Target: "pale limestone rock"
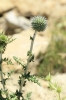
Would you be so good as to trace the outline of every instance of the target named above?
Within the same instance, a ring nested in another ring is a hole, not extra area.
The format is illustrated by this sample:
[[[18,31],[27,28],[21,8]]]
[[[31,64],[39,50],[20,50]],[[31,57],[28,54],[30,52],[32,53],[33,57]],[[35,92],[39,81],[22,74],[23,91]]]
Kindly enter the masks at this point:
[[[65,16],[66,12],[66,6],[57,5],[54,9],[53,14],[52,12],[51,17],[54,17],[55,19]]]
[[[14,4],[18,10],[22,15],[29,16],[40,15],[47,14],[47,10],[49,10],[52,9],[53,6],[54,8],[54,1],[53,1],[48,0],[50,1],[45,0],[34,0],[36,1],[32,0],[25,0],[27,1],[21,0],[19,0],[15,1],[17,0],[12,0]],[[47,1],[47,2],[49,6],[49,7],[47,6],[46,8],[46,4],[45,6],[46,2]],[[50,9],[49,8],[50,7],[51,8]]]
[[[61,4],[65,5],[66,4],[66,0],[34,0],[36,1],[32,0],[25,0],[27,1],[21,0],[16,0],[18,1],[14,0],[11,0],[17,9],[17,10],[20,14],[28,17],[38,15],[45,15],[46,17],[50,17],[52,14],[57,15],[58,13],[58,16],[62,16],[64,13],[64,16],[66,12],[66,8],[62,7]],[[60,13],[59,13],[56,11],[60,11]],[[56,14],[54,14],[55,11]],[[59,9],[58,10],[58,8],[59,8]],[[63,13],[62,14],[62,12],[63,12]],[[55,15],[55,17],[56,17],[56,16]]]
[[[19,27],[23,29],[28,29],[30,26],[30,21],[24,17],[22,16],[17,16],[15,12],[13,11],[9,11],[11,12],[6,13],[4,17],[5,17],[8,27],[9,26],[13,28],[15,28]]]
[[[14,9],[14,7],[13,3],[9,0],[0,0],[0,13],[2,13],[12,9],[13,7]]]
[[[18,16],[14,10],[12,10],[10,11],[5,14],[4,13],[5,22],[6,20],[6,25],[4,26],[6,26],[5,30],[5,34],[12,34],[22,31],[20,30],[25,30],[30,28],[30,20],[29,20],[26,18],[22,16]]]
[[[59,0],[60,4],[65,5],[66,5],[66,0]]]

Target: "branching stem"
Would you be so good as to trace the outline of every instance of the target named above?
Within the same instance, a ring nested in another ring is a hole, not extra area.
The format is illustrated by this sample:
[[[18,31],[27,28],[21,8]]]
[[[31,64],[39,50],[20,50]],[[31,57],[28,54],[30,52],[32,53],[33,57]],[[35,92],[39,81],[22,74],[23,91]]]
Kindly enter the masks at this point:
[[[36,34],[36,31],[35,31],[31,40],[30,51],[30,53],[32,53],[33,47],[34,42]],[[21,94],[22,89],[25,79],[26,78],[21,77],[21,83],[19,91]],[[24,73],[25,75],[27,73],[27,69],[30,62],[29,63],[30,55],[27,60],[26,69]]]

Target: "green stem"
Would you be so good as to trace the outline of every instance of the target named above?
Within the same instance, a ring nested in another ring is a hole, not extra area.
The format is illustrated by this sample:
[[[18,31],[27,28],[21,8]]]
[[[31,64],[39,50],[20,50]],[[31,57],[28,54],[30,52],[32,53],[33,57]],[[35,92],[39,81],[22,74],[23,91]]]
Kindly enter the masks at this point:
[[[31,42],[30,49],[30,53],[32,53],[33,47],[34,42],[36,34],[36,30],[35,33],[34,33],[32,38],[33,38]],[[26,66],[25,75],[27,72],[27,70],[29,63],[30,56],[29,55]]]
[[[61,100],[60,95],[60,93],[58,93],[59,98],[58,96],[59,99],[57,100]]]
[[[31,42],[30,51],[32,53],[33,46],[36,34],[36,30],[34,34],[33,33],[33,38]]]
[[[5,91],[5,87],[3,75],[2,68],[2,53],[0,53],[0,69],[1,79],[4,91]]]
[[[5,85],[3,76],[2,65],[2,53],[0,51],[0,69],[1,79],[4,91],[6,91],[6,88],[5,90]],[[6,92],[6,96],[8,99],[8,93]]]
[[[36,30],[35,33],[34,32],[33,36],[31,40],[30,51],[32,54],[33,46],[36,34]],[[26,78],[21,77],[21,83],[19,91],[21,94],[22,89],[25,79]],[[27,73],[27,69],[30,62],[29,63],[30,56],[29,56],[27,61],[25,73],[24,71],[24,75],[25,74]]]

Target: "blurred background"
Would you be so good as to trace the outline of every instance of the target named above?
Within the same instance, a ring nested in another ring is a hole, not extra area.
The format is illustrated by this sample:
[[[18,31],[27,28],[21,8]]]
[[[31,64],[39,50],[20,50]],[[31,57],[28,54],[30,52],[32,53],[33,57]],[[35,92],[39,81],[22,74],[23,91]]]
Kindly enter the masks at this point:
[[[30,69],[32,73],[37,74],[41,76],[46,76],[49,72],[53,75],[57,74],[58,73],[66,73],[66,0],[0,0],[0,32],[3,32],[10,37],[16,38],[16,40],[9,44],[8,45],[4,54],[3,53],[3,57],[8,57],[12,59],[13,56],[17,56],[22,58],[23,62],[25,62],[27,58],[26,57],[28,49],[29,51],[30,43],[30,35],[32,36],[34,32],[31,28],[30,22],[32,17],[35,16],[40,15],[46,17],[46,18],[48,21],[48,25],[45,31],[43,32],[37,33],[37,34],[34,45],[33,52],[35,55],[35,62],[30,64],[29,71]],[[12,65],[5,67],[6,64],[4,62],[3,66],[5,71],[11,70],[14,69],[17,74],[20,71],[21,67],[14,62],[14,65]]]

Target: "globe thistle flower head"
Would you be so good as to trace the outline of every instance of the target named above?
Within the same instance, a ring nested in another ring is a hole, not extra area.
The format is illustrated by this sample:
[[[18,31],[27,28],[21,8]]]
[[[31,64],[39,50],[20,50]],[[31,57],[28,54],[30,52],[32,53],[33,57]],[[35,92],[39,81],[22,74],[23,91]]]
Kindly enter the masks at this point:
[[[31,25],[34,30],[39,32],[45,30],[47,25],[47,21],[45,17],[40,16],[36,16],[34,17],[33,17],[31,21]]]

